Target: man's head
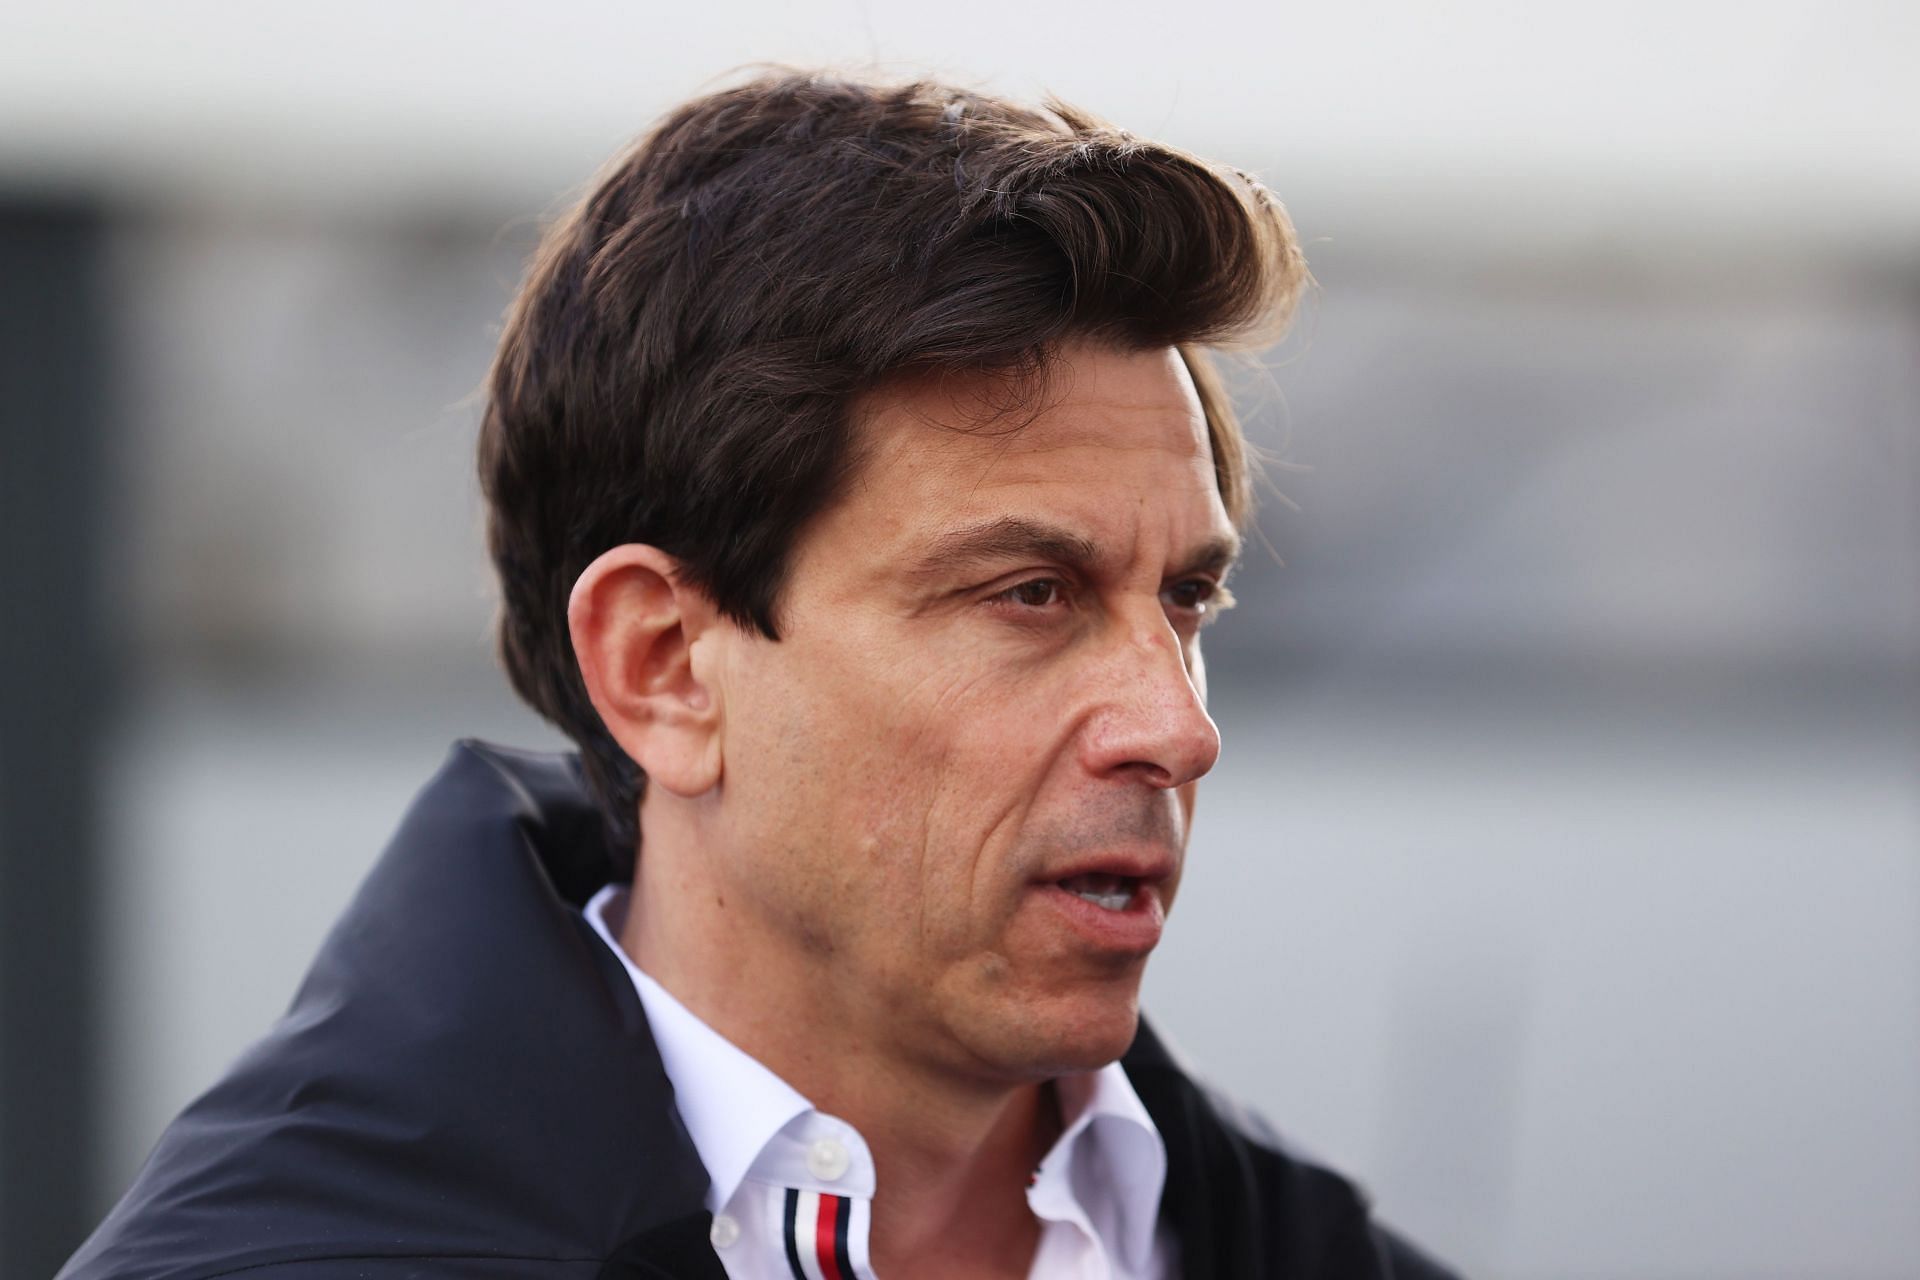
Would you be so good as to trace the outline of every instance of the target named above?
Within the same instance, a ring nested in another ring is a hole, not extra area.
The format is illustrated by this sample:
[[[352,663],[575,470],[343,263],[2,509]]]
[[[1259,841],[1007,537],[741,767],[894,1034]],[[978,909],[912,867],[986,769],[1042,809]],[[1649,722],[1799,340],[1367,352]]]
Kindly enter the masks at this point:
[[[1110,1059],[1129,1038],[1140,968],[1177,879],[1195,779],[1211,765],[1218,742],[1206,713],[1196,631],[1218,594],[1249,500],[1244,443],[1197,350],[1278,323],[1306,274],[1283,211],[1249,178],[1119,132],[1058,104],[1040,112],[933,84],[885,86],[783,74],[703,98],[669,116],[548,236],[507,325],[482,434],[481,467],[504,598],[501,651],[519,692],[576,739],[623,849],[669,807],[713,846],[699,882],[746,926],[745,942],[847,988],[842,1017],[957,1059],[1060,1068],[1081,1052]]]

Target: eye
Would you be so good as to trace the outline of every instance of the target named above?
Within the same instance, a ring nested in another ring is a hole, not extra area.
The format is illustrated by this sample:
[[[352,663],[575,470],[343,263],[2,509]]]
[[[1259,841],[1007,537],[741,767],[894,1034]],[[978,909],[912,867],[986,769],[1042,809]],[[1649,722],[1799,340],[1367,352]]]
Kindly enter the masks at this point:
[[[1191,578],[1171,584],[1163,591],[1163,597],[1170,606],[1180,611],[1202,616],[1212,615],[1232,606],[1232,598],[1223,585],[1209,578]]]
[[[1061,580],[1052,578],[1035,578],[1018,583],[996,594],[993,599],[1029,609],[1043,609],[1065,602],[1065,588]]]

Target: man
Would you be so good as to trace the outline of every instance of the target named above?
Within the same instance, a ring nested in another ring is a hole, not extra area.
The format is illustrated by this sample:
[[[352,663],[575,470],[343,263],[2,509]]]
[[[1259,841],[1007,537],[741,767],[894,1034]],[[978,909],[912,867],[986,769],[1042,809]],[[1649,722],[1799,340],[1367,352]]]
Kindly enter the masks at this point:
[[[1443,1275],[1372,1220],[1350,1184],[1289,1155],[1255,1122],[1194,1084],[1138,1019],[1137,988],[1179,884],[1196,783],[1220,748],[1206,709],[1200,631],[1221,607],[1249,503],[1246,449],[1199,347],[1271,330],[1306,277],[1286,216],[1257,183],[1057,106],[1042,112],[943,87],[774,74],[687,104],[613,168],[545,240],[506,326],[479,448],[503,597],[502,654],[517,689],[580,744],[576,760],[463,743],[415,805],[278,1028],[169,1130],[134,1188],[65,1274],[95,1276],[1203,1277]]]

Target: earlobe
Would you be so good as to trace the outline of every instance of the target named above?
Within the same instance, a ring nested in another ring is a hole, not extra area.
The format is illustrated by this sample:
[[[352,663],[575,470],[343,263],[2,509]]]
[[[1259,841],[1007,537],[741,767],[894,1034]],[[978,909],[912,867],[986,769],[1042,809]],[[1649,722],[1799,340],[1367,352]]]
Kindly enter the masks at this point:
[[[645,772],[651,784],[683,796],[699,795],[718,784],[721,771],[720,699],[696,659],[703,641],[711,641],[718,616],[704,592],[683,580],[677,560],[651,545],[627,544],[607,550],[582,572],[569,599],[568,619],[573,648],[590,699],[612,736]]]

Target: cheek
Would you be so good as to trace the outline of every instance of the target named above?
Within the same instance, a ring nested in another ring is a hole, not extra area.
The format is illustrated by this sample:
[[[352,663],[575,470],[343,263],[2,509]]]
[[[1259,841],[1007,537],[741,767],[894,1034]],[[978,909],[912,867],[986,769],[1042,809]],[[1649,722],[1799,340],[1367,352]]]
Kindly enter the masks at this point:
[[[785,890],[810,900],[864,893],[896,913],[911,908],[910,890],[924,872],[931,831],[943,824],[944,797],[959,768],[950,734],[958,690],[930,674],[869,661],[845,644],[826,655],[788,641],[775,661],[763,661],[729,693],[725,780],[733,839],[788,885]]]
[[[889,925],[876,945],[938,965],[999,948],[1006,919],[1018,906],[1017,888],[1026,878],[1022,840],[1044,781],[1054,723],[1024,707],[999,704],[987,680],[926,675],[895,689],[890,703],[868,705],[863,727],[871,751],[860,759],[861,776],[848,794],[860,796],[855,809],[842,811],[845,821],[859,830],[859,854],[872,896],[883,901]]]
[[[861,644],[843,633],[828,647],[783,641],[777,656],[765,653],[730,708],[728,784],[743,816],[734,830],[752,848],[766,890],[785,896],[796,916],[833,919],[842,944],[867,954],[939,956],[977,950],[1015,904],[1014,883],[1025,883],[1021,841],[1071,728],[1042,670],[1010,678],[975,653],[942,654],[934,643],[887,647]]]

